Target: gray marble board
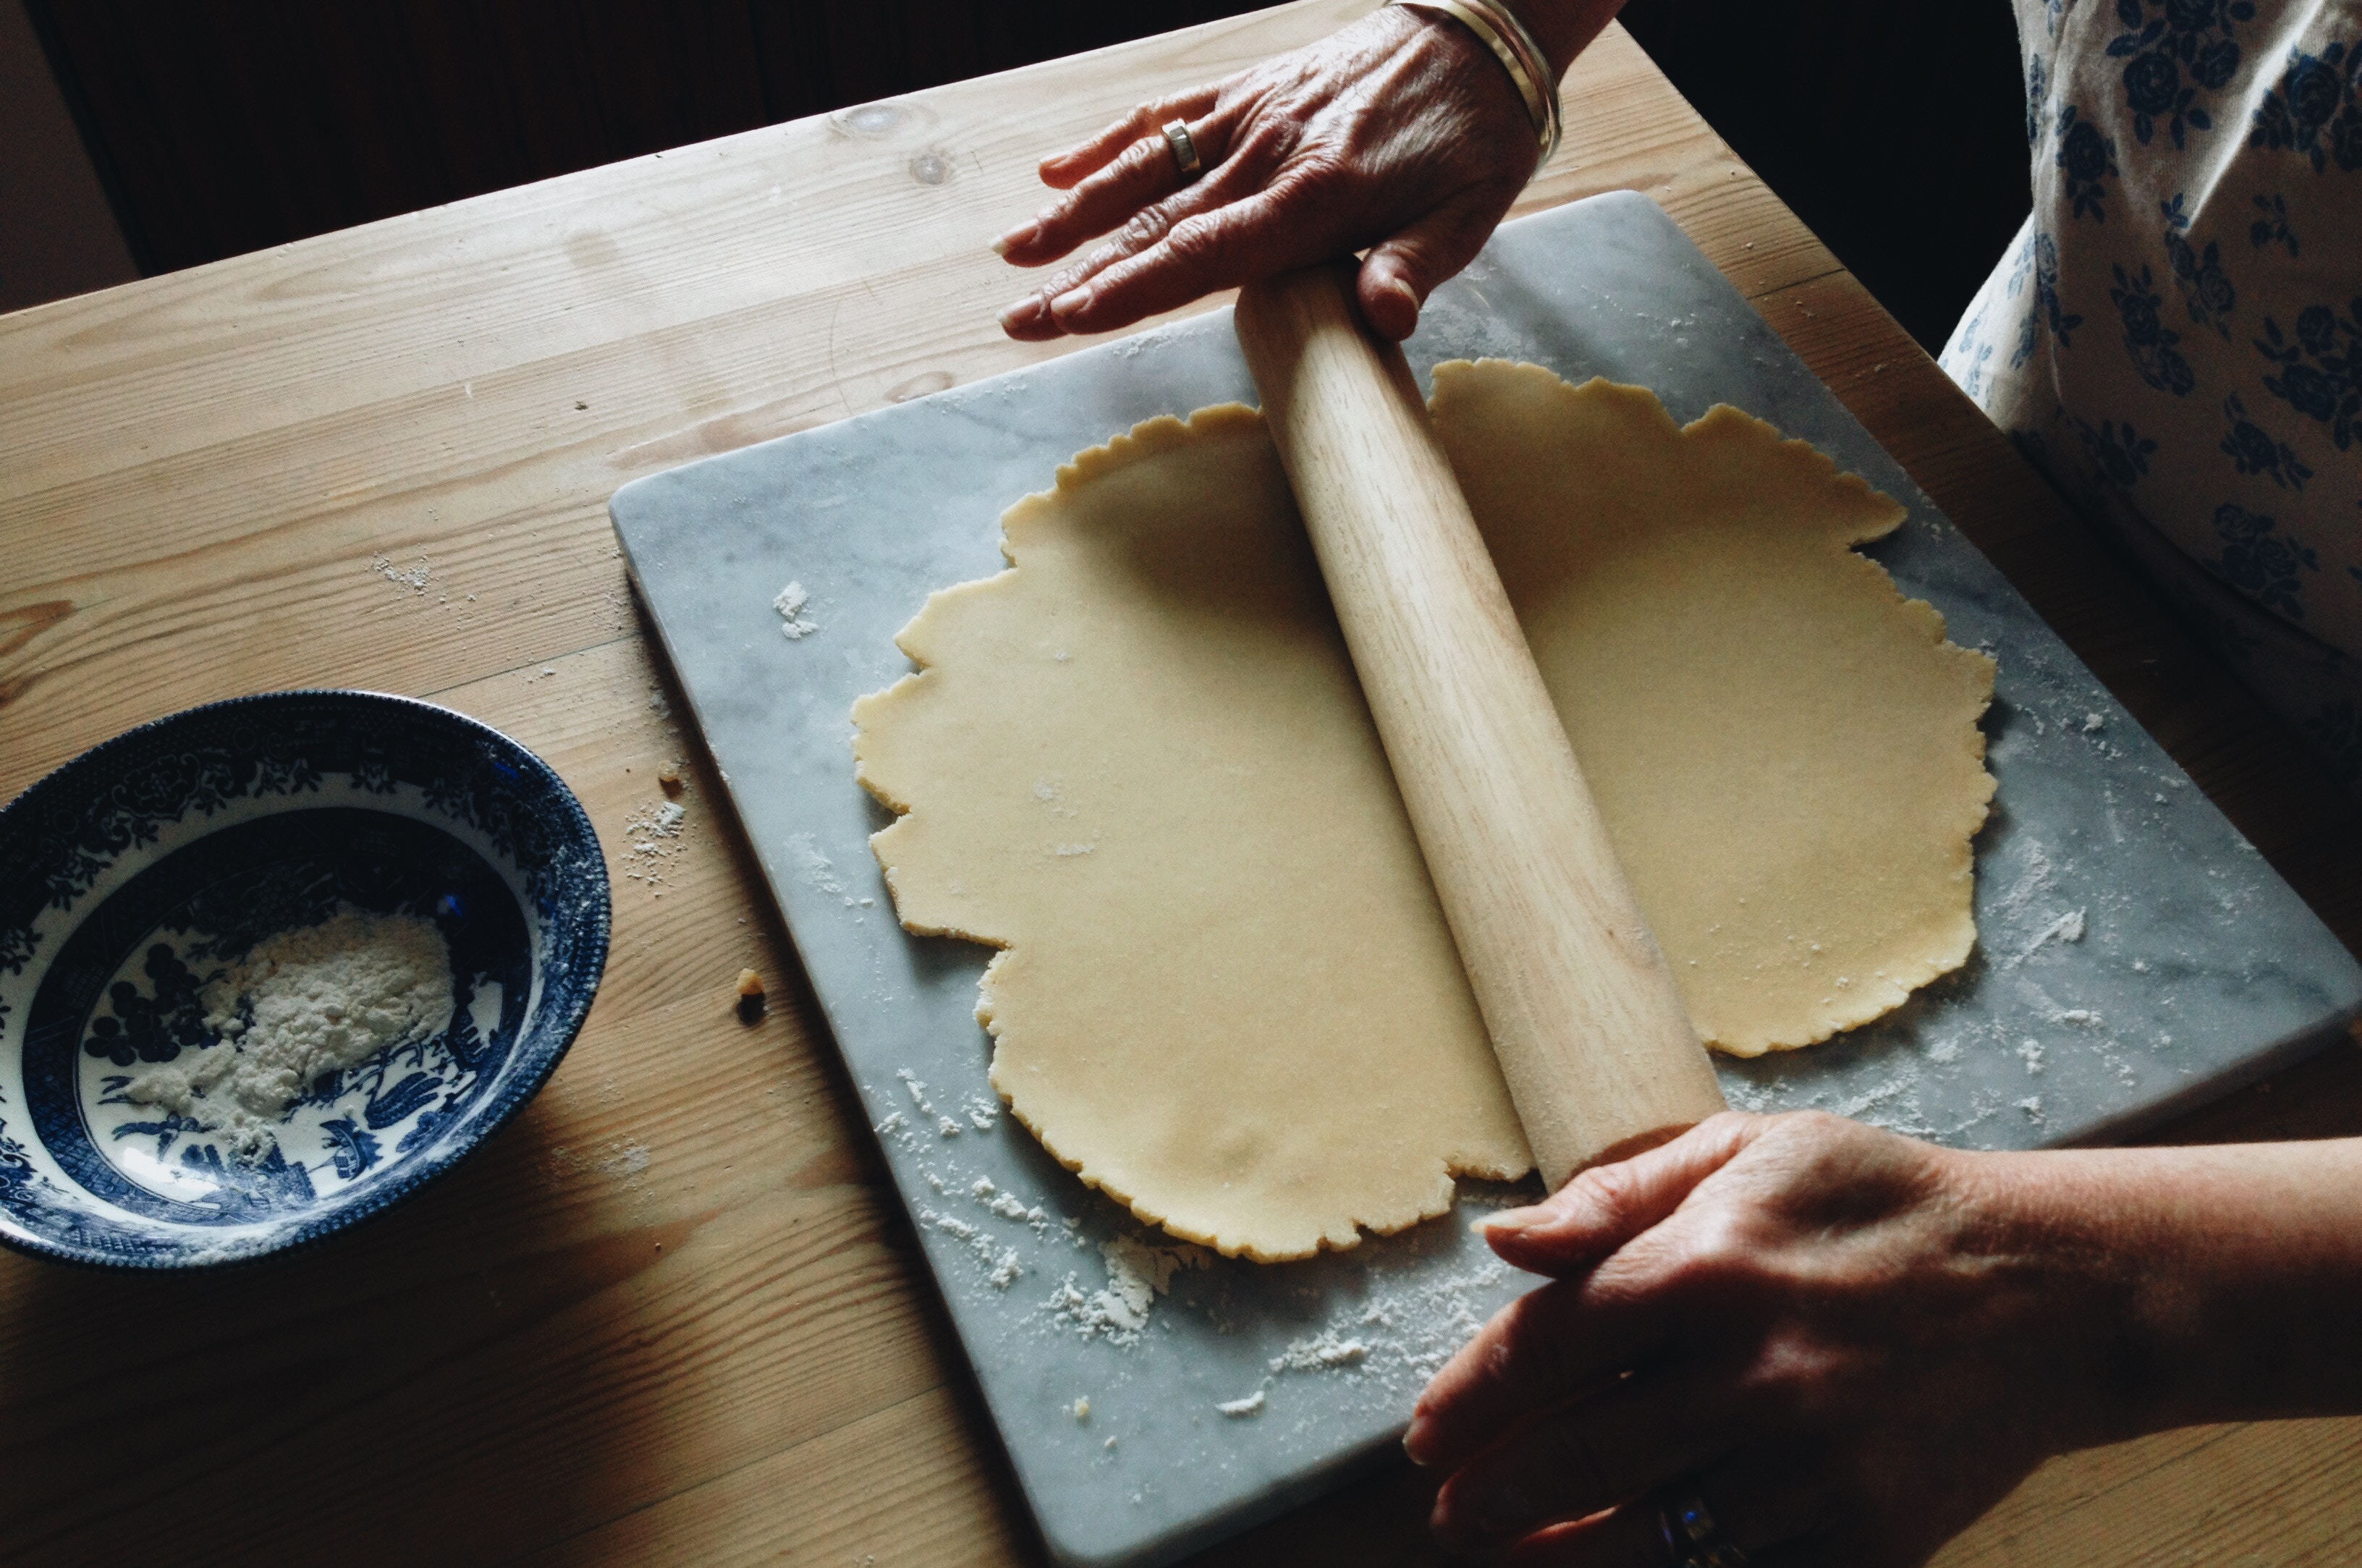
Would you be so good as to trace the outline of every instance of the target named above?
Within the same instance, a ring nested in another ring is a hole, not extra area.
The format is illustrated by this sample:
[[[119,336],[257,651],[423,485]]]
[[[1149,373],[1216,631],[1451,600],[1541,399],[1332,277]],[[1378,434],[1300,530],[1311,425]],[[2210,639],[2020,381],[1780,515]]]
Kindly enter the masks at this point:
[[[635,581],[792,933],[1051,1554],[1063,1563],[1163,1563],[1304,1500],[1385,1453],[1426,1376],[1519,1285],[1452,1219],[1304,1264],[1269,1267],[1153,1249],[1157,1240],[1063,1169],[999,1109],[986,1078],[988,1043],[971,1014],[985,951],[900,930],[866,839],[889,819],[853,782],[848,706],[908,670],[891,638],[933,589],[999,570],[998,513],[1071,456],[1145,418],[1255,394],[1224,311],[634,482],[611,505]],[[1440,359],[1499,356],[1650,386],[1684,421],[1726,400],[1810,440],[1910,508],[1909,522],[1869,552],[1946,615],[1953,639],[1997,656],[1999,693],[1986,723],[1999,796],[1978,845],[1978,956],[1885,1020],[1809,1052],[1717,1065],[1732,1104],[1760,1111],[1816,1106],[1960,1147],[2011,1148],[2117,1136],[2228,1090],[2329,1039],[2362,1001],[2362,972],[2328,931],[1652,202],[1616,193],[1507,225],[1468,272],[1438,293],[1408,352],[1422,379]],[[771,601],[790,580],[808,590],[810,634],[789,640]],[[1168,1286],[1142,1318],[1123,1285],[1171,1266]],[[1518,1200],[1504,1188],[1466,1193],[1468,1208]]]

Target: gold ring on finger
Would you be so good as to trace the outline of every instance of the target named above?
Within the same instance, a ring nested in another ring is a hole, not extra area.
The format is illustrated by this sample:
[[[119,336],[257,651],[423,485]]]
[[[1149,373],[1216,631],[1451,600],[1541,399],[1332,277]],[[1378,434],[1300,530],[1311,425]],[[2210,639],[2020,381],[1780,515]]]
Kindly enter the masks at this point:
[[[1162,132],[1174,157],[1182,179],[1186,182],[1194,179],[1201,172],[1202,165],[1188,127],[1184,121],[1176,119],[1164,124]]]

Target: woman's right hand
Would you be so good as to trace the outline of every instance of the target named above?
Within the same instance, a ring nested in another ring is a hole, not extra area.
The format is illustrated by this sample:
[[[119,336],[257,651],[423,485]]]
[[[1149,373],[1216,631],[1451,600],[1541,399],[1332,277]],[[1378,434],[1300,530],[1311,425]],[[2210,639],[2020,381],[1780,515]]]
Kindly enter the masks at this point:
[[[1582,1175],[1540,1207],[1496,1219],[1486,1235],[1506,1262],[1558,1277],[1505,1309],[1436,1378],[1422,1398],[1406,1443],[1416,1461],[1451,1473],[1435,1510],[1438,1533],[1461,1551],[1520,1544],[1518,1561],[1598,1568],[1665,1562],[1657,1509],[1668,1493],[1698,1496],[1740,1550],[1783,1568],[1896,1568],[1921,1562],[2051,1454],[2143,1426],[2124,1382],[2133,1268],[2058,1234],[2047,1219],[2070,1158],[1962,1155],[1830,1117],[1721,1115],[1660,1149]]]
[[[2362,1411],[2362,1342],[2352,1330],[2362,1288],[2362,1141],[1968,1154],[1815,1113],[1755,1118],[1725,1112],[1658,1149],[1582,1174],[1538,1208],[1496,1217],[1485,1233],[1504,1261],[1554,1278],[1500,1312],[1429,1385],[1405,1441],[1416,1462],[1449,1472],[1434,1520],[1446,1541],[1463,1550],[1511,1546],[1519,1563],[1616,1568],[1667,1562],[1658,1508],[1667,1497],[1695,1496],[1760,1568],[1895,1568],[1922,1562],[2049,1454],[2191,1422]]]

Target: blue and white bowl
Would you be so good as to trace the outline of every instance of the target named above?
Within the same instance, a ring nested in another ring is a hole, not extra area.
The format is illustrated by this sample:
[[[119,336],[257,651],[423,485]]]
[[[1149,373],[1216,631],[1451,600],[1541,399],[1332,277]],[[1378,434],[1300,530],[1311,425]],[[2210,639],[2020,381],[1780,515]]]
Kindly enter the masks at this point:
[[[517,1112],[545,1082],[578,1032],[601,978],[610,939],[610,891],[601,847],[578,801],[545,762],[496,731],[452,711],[399,697],[352,691],[295,691],[237,699],[184,712],[134,729],[75,758],[0,811],[0,1243],[83,1264],[171,1269],[240,1261],[316,1239],[388,1208],[454,1164]],[[431,919],[451,953],[454,1004],[448,1028],[322,1077],[289,1107],[266,1148],[239,1151],[197,1121],[127,1097],[133,1073],[213,1043],[197,994],[205,978],[272,933],[318,924],[342,908]]]

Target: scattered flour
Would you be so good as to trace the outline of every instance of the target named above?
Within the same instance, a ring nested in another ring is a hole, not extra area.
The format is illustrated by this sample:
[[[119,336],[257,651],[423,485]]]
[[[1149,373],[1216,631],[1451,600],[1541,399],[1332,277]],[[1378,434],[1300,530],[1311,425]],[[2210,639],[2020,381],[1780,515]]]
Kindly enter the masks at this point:
[[[2056,887],[2055,867],[2045,847],[2037,842],[2029,842],[2023,869],[2006,887],[2001,889],[1993,901],[1992,912],[2003,923],[2014,923],[2026,915],[2036,900]]]
[[[999,1218],[1029,1224],[1038,1235],[1047,1236],[1051,1216],[1039,1205],[1029,1206],[1013,1195],[999,1191],[989,1177],[977,1176],[969,1188],[971,1198]]]
[[[1416,1286],[1398,1301],[1392,1313],[1415,1348],[1407,1343],[1398,1361],[1411,1381],[1410,1393],[1439,1371],[1460,1346],[1473,1339],[1497,1304],[1496,1297],[1509,1271],[1505,1264],[1491,1262]]]
[[[1358,1373],[1371,1358],[1373,1346],[1362,1338],[1341,1339],[1332,1328],[1316,1335],[1293,1341],[1281,1354],[1268,1361],[1270,1375],[1252,1396],[1216,1406],[1226,1416],[1257,1415],[1264,1408],[1268,1391],[1275,1378],[1287,1374],[1353,1371]],[[1394,1320],[1385,1309],[1374,1304],[1363,1315],[1363,1325],[1391,1327]]]
[[[1333,1370],[1362,1364],[1368,1357],[1370,1348],[1362,1339],[1340,1340],[1332,1329],[1317,1336],[1292,1342],[1282,1354],[1268,1363],[1273,1373]]]
[[[626,834],[635,840],[652,838],[674,838],[679,836],[687,814],[685,806],[677,801],[660,801],[645,805],[626,824]],[[651,845],[637,845],[640,849],[653,849]]]
[[[849,909],[874,904],[874,900],[867,897],[856,898],[837,874],[833,862],[819,847],[816,839],[810,833],[800,833],[789,836],[786,845],[807,884],[819,892],[837,899],[843,907]]]
[[[1181,1269],[1204,1265],[1209,1260],[1204,1249],[1185,1242],[1158,1247],[1135,1237],[1120,1235],[1099,1244],[1108,1277],[1108,1287],[1086,1296],[1071,1273],[1044,1305],[1047,1310],[1075,1325],[1084,1338],[1103,1337],[1118,1346],[1135,1343],[1149,1322],[1155,1296],[1169,1293],[1173,1275]]]
[[[617,858],[624,877],[648,888],[652,895],[661,897],[680,851],[688,808],[679,801],[660,800],[644,804],[625,823],[623,847]]]
[[[2025,1071],[2030,1075],[2039,1075],[2044,1071],[2046,1053],[2045,1048],[2038,1041],[2028,1037],[2018,1045],[2016,1053],[2025,1065]]]
[[[925,1097],[926,1085],[907,1069],[900,1069],[897,1076],[904,1084],[913,1102],[923,1117],[933,1121],[940,1136],[946,1139],[959,1136],[962,1130],[958,1122],[949,1116],[940,1114]]]
[[[1004,1293],[1027,1275],[1042,1275],[1048,1288],[1027,1315],[1036,1331],[1133,1352],[1159,1325],[1157,1312],[1186,1313],[1220,1335],[1263,1331],[1210,1250],[1135,1229],[1101,1241],[1081,1218],[1055,1213],[966,1162],[962,1143],[940,1142],[933,1126],[955,1091],[904,1067],[894,1074],[908,1102],[876,1122],[877,1132],[916,1160],[922,1183],[958,1210],[917,1207],[918,1222],[973,1255],[977,1283]],[[1325,1375],[1336,1395],[1370,1408],[1395,1408],[1408,1401],[1509,1297],[1520,1276],[1495,1260],[1473,1264],[1440,1277],[1422,1269],[1398,1274],[1387,1268],[1379,1300],[1358,1300],[1325,1323],[1316,1320],[1282,1346],[1257,1349],[1265,1371],[1256,1384],[1226,1403],[1242,1416],[1265,1415],[1297,1376]],[[1055,1254],[1097,1250],[1106,1278],[1097,1288],[1080,1274],[1052,1267]],[[988,1098],[959,1091],[957,1106],[980,1131],[1001,1109]],[[1462,1195],[1473,1210],[1530,1201],[1526,1192],[1468,1190]],[[1219,1271],[1202,1285],[1184,1286],[1179,1275],[1198,1268]],[[1003,1225],[1028,1227],[1033,1237],[1011,1236]],[[1326,1293],[1308,1287],[1299,1294],[1315,1302]],[[864,1082],[863,1094],[875,1097],[880,1088]]]
[[[798,641],[820,629],[819,625],[802,613],[810,601],[810,595],[800,581],[789,581],[773,599],[772,607],[782,618],[781,634],[790,641]]]
[[[651,1161],[651,1153],[647,1146],[634,1139],[613,1146],[614,1152],[607,1157],[597,1161],[595,1168],[602,1174],[625,1176],[635,1176],[646,1171]]]
[[[2048,942],[2079,943],[2085,937],[2087,926],[2085,910],[2079,908],[2060,915],[2037,933],[2019,953],[2014,962],[2022,962]]]
[[[414,915],[382,915],[344,905],[321,924],[269,936],[201,989],[205,1026],[216,1042],[175,1060],[134,1070],[123,1092],[129,1102],[158,1107],[217,1134],[224,1152],[252,1161],[276,1142],[272,1128],[324,1078],[333,1078],[384,1049],[432,1037],[449,1024],[454,1009],[454,984],[447,944],[432,922]]]
[[[919,1220],[965,1243],[985,1273],[986,1279],[998,1289],[1005,1290],[1027,1271],[1021,1258],[1015,1249],[1000,1249],[991,1238],[963,1220],[928,1209],[919,1210]]]
[[[2043,905],[2058,910],[2058,867],[2042,845],[2028,841],[2025,867],[1992,900],[1989,921],[1979,921],[1994,948],[2017,944],[2017,949],[2000,962],[2003,968],[2015,968],[2032,956],[2044,943],[2081,943],[2086,911],[2079,908],[2050,917]],[[2021,940],[2025,931],[2035,931],[2031,940]]]
[[[431,578],[431,568],[428,559],[422,555],[415,565],[406,569],[397,568],[388,555],[381,551],[372,557],[370,566],[371,571],[399,587],[406,588],[423,595]]]

